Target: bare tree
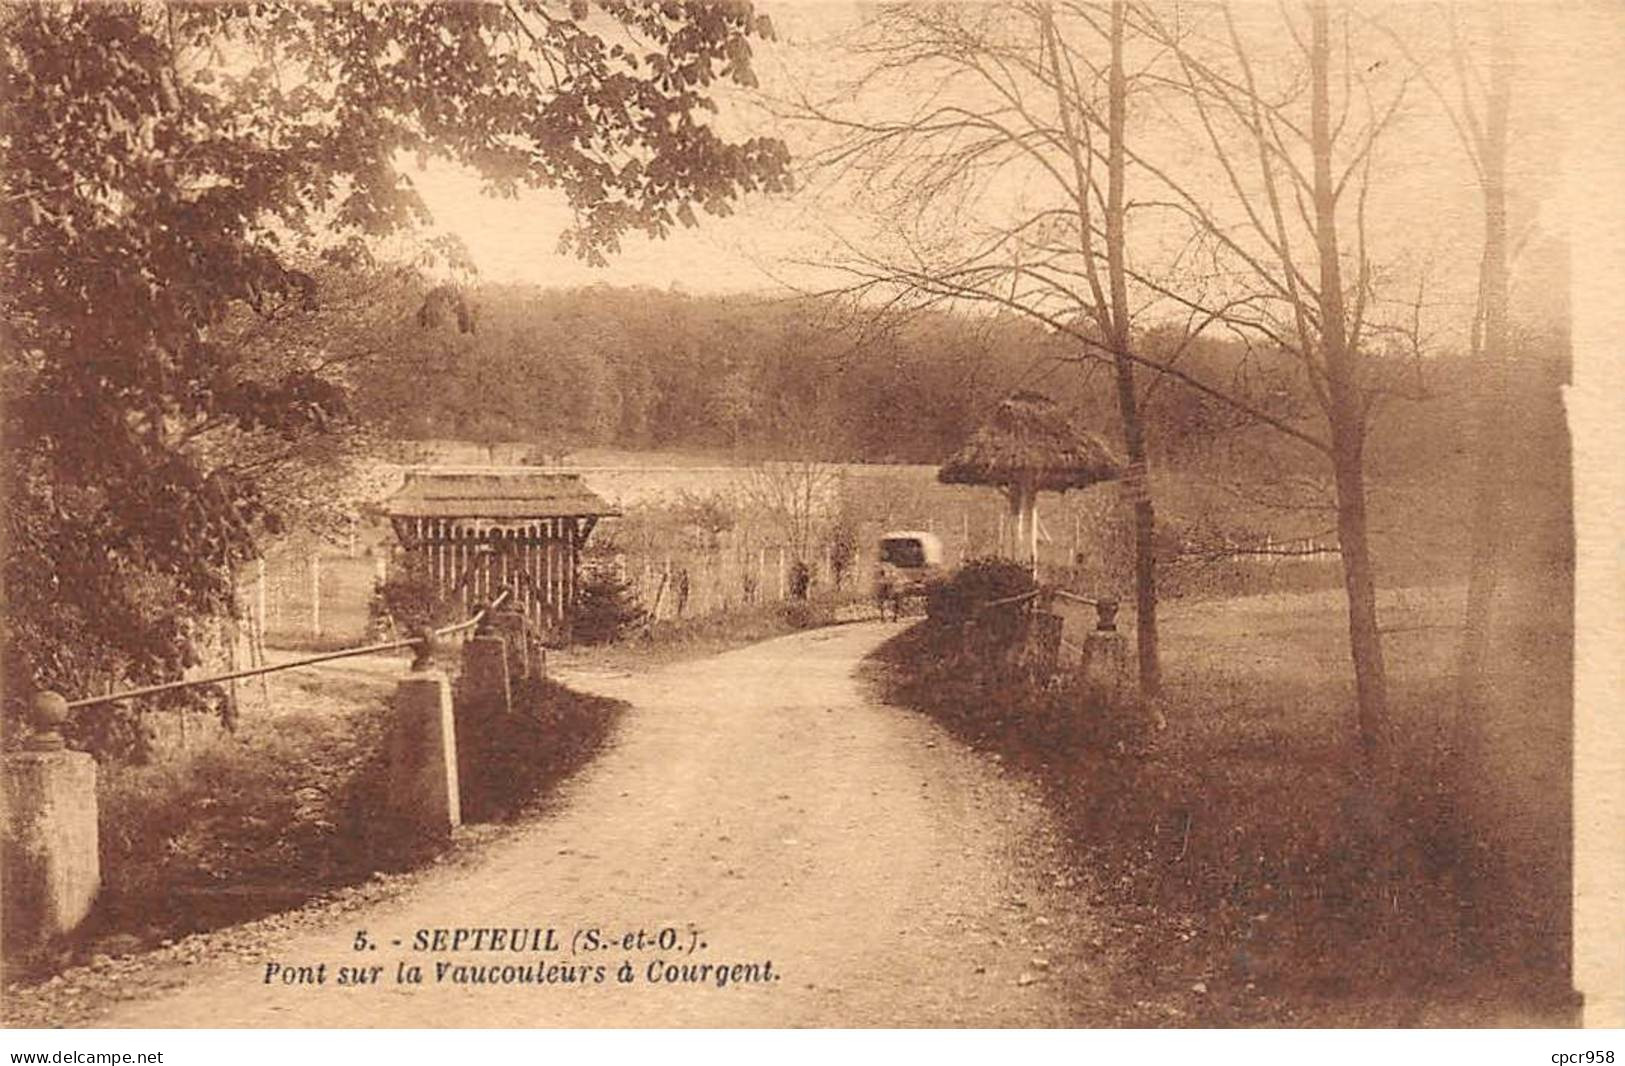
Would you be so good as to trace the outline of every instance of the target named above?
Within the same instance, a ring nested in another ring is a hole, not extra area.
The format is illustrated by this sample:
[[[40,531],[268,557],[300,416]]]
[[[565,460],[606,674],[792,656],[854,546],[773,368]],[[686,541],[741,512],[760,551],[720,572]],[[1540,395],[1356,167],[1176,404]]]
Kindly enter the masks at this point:
[[[1142,692],[1153,696],[1161,686],[1157,613],[1155,527],[1154,506],[1148,482],[1146,436],[1135,386],[1135,370],[1132,354],[1132,319],[1127,280],[1126,119],[1128,85],[1124,67],[1125,3],[1115,0],[1110,4],[1107,127],[1107,185],[1104,223],[1109,301],[1101,302],[1093,257],[1086,256],[1099,324],[1111,350],[1117,397],[1129,467],[1128,481],[1134,513],[1137,660]],[[1058,85],[1062,72],[1054,24],[1049,22],[1053,74]],[[1080,215],[1080,233],[1089,233],[1089,219]],[[1057,103],[1063,117],[1068,114],[1063,93]],[[1074,97],[1082,95],[1072,66]],[[1078,155],[1078,141],[1072,138],[1074,160]],[[1087,211],[1088,189],[1082,207]]]
[[[749,467],[739,486],[745,505],[765,517],[783,539],[793,562],[810,568],[817,549],[834,520],[845,474],[843,466],[828,459],[834,446],[828,420],[817,416],[815,406],[787,405],[780,418],[793,428],[790,456],[758,461]]]
[[[1327,438],[1316,443],[1331,464],[1357,699],[1357,730],[1368,770],[1373,767],[1387,729],[1387,688],[1368,521],[1365,449],[1373,409],[1388,389],[1373,370],[1370,349],[1395,340],[1404,327],[1376,322],[1377,275],[1367,242],[1367,209],[1378,145],[1407,99],[1408,79],[1385,76],[1357,56],[1352,14],[1341,9],[1336,28],[1328,0],[1310,0],[1302,24],[1284,7],[1279,14],[1294,76],[1267,91],[1256,72],[1255,50],[1230,7],[1222,8],[1217,48],[1177,21],[1149,8],[1136,8],[1144,30],[1164,43],[1176,60],[1181,87],[1218,171],[1225,199],[1193,196],[1184,185],[1170,182],[1177,206],[1229,277],[1232,298],[1223,306],[1175,294],[1224,317],[1230,325],[1256,333],[1297,358],[1325,420]]]
[[[1109,5],[1026,3],[996,7],[888,7],[855,48],[875,64],[869,77],[918,76],[944,85],[923,110],[898,119],[848,116],[803,99],[793,113],[840,129],[843,138],[819,160],[825,167],[884,190],[906,225],[901,253],[883,256],[853,247],[845,268],[869,285],[893,287],[930,299],[987,302],[1037,318],[1077,340],[1078,361],[1111,365],[1130,470],[1127,480],[1134,521],[1137,642],[1141,690],[1151,696],[1160,686],[1155,559],[1155,513],[1147,475],[1147,441],[1135,376],[1134,323],[1139,312],[1130,293],[1127,106],[1134,83],[1125,66],[1126,4],[1117,0]],[[1029,198],[992,217],[976,218],[996,176],[1002,189],[1024,187]],[[920,223],[931,208],[945,211],[954,238],[940,243]]]
[[[1466,40],[1456,8],[1449,9],[1450,52],[1454,86],[1447,88],[1434,80],[1421,63],[1416,66],[1443,106],[1472,165],[1482,197],[1483,241],[1478,290],[1471,338],[1475,365],[1472,383],[1474,465],[1470,563],[1462,638],[1457,663],[1458,701],[1463,717],[1479,702],[1502,554],[1510,357],[1510,262],[1512,253],[1508,217],[1508,170],[1509,126],[1515,63],[1506,5],[1497,1],[1486,6],[1488,26],[1487,65]]]
[[[801,100],[800,113],[838,128],[845,137],[820,160],[870,193],[886,175],[896,250],[848,248],[846,267],[863,285],[903,287],[938,300],[984,302],[1024,313],[1079,341],[1079,359],[1106,361],[1116,373],[1127,446],[1144,460],[1132,375],[1137,367],[1196,390],[1320,453],[1332,471],[1357,697],[1357,733],[1369,768],[1386,731],[1387,699],[1366,503],[1365,444],[1372,412],[1393,389],[1367,353],[1379,347],[1420,346],[1419,326],[1392,312],[1367,243],[1367,201],[1377,149],[1405,102],[1409,81],[1356,56],[1352,16],[1318,0],[1299,17],[1284,9],[1265,35],[1255,31],[1261,13],[1248,10],[1251,38],[1228,7],[1198,11],[1115,2],[952,8],[890,7],[860,51],[874,60],[869,79],[906,77],[931,86],[926,104],[896,119],[844,113]],[[1324,421],[1322,433],[1236,389],[1205,381],[1178,366],[1183,345],[1151,355],[1136,346],[1135,320],[1166,322],[1178,312],[1191,339],[1216,326],[1295,360]],[[1160,128],[1128,136],[1126,110],[1137,93],[1163,109]],[[1154,650],[1154,561],[1137,565],[1137,587],[1153,609],[1141,611]],[[947,205],[952,234],[928,233],[917,224],[930,204]],[[1269,69],[1290,74],[1266,88],[1256,73],[1260,37],[1274,43]],[[1136,534],[1148,557],[1154,510],[1136,498]],[[1021,186],[1023,195],[999,211],[985,207],[990,189]],[[1204,151],[1198,162],[1177,159],[1179,142],[1194,134]],[[1134,247],[1128,230],[1136,211],[1158,214],[1135,225]],[[1133,62],[1124,59],[1129,40],[1139,47]],[[1139,193],[1125,195],[1131,172]]]
[[[832,522],[839,490],[844,474],[839,464],[808,458],[766,461],[752,466],[744,479],[743,491],[747,503],[766,516],[784,539],[794,562],[810,565],[816,548],[827,526]]]

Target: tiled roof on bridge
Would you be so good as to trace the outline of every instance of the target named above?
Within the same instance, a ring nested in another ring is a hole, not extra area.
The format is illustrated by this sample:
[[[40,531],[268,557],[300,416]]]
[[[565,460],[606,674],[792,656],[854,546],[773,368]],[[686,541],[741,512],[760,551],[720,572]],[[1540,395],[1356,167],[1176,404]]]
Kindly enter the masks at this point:
[[[408,471],[404,485],[383,502],[384,512],[391,517],[491,518],[507,519],[594,516],[612,516],[619,513],[584,485],[578,475],[522,472],[493,474],[455,474]]]

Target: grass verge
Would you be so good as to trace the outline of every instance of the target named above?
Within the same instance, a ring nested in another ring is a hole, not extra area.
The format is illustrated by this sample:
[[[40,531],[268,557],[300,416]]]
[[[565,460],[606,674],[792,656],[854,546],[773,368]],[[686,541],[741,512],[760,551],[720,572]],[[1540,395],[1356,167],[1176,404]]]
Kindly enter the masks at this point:
[[[236,732],[143,766],[102,766],[98,791],[103,889],[92,916],[72,938],[26,957],[7,959],[8,979],[35,979],[102,954],[119,955],[303,904],[334,889],[423,865],[446,848],[448,842],[424,843],[409,829],[384,817],[385,745],[389,708],[373,689],[369,698],[357,697],[344,713],[298,708],[246,720]],[[554,786],[586,764],[604,747],[624,706],[617,701],[585,695],[546,680],[514,683],[514,714],[501,724],[498,735],[471,738],[492,756],[481,798],[485,822],[513,821],[545,802]]]
[[[1374,790],[1357,778],[1344,684],[1211,661],[1169,672],[1162,703],[1171,727],[1154,733],[1139,714],[1099,706],[1068,684],[1041,688],[988,674],[955,660],[956,637],[947,627],[928,621],[893,639],[877,653],[875,677],[887,701],[928,714],[962,739],[1039,782],[1071,848],[1071,861],[1118,938],[1123,1001],[1139,1005],[1129,1024],[1361,1026],[1567,1024],[1560,936],[1552,936],[1554,902],[1541,887],[1503,882],[1485,852],[1488,839],[1467,815],[1458,771],[1434,710],[1451,695],[1438,676],[1395,683],[1390,699],[1398,752],[1381,788]]]

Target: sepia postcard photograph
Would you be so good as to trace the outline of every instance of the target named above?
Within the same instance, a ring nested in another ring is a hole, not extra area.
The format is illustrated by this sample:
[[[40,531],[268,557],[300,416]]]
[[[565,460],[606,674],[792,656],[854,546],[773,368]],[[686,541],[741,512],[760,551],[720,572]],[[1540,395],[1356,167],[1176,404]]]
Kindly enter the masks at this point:
[[[347,3],[16,0],[0,4],[0,417],[2,422],[0,1024],[11,1030],[587,1029],[1548,1030],[1625,1026],[1625,617],[1622,324],[1619,111],[1625,6],[1480,0],[528,1]],[[166,1061],[138,1037],[99,1061],[12,1033],[11,1062]],[[1554,1040],[1532,1062],[1608,1064],[1625,1051],[1608,1036]]]

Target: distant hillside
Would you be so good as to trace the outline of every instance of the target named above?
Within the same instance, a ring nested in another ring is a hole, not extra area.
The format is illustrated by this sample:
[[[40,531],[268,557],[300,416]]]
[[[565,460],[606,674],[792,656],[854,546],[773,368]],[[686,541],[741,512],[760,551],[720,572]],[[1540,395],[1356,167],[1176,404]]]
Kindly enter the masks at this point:
[[[975,317],[943,311],[894,318],[817,300],[773,301],[755,297],[700,297],[643,289],[590,288],[562,291],[487,285],[466,294],[474,329],[464,333],[450,325],[406,333],[384,368],[361,380],[356,405],[386,434],[403,438],[533,442],[540,448],[572,452],[598,447],[735,455],[810,453],[836,461],[935,462],[960,445],[990,406],[1015,388],[1036,388],[1062,399],[1091,427],[1115,437],[1117,424],[1110,378],[1099,365],[1078,365],[1081,346],[1014,317]],[[1152,389],[1153,438],[1166,455],[1221,430],[1235,419],[1185,389]],[[1187,354],[1186,366],[1218,365],[1232,359],[1220,344]]]
[[[1118,424],[1111,374],[1075,340],[1046,332],[1024,319],[935,311],[896,317],[824,300],[770,300],[749,296],[711,297],[601,286],[570,290],[488,285],[465,292],[468,332],[450,322],[406,329],[392,338],[389,355],[354,382],[357,412],[387,437],[506,445],[512,462],[528,454],[543,462],[605,448],[734,459],[799,456],[851,462],[937,463],[959,446],[993,404],[1016,388],[1033,388],[1059,398],[1085,424],[1117,440]],[[1472,366],[1466,356],[1436,353],[1421,361],[1396,353],[1381,362],[1378,418],[1370,445],[1375,477],[1436,479],[1455,467],[1464,441],[1464,390]],[[1178,382],[1142,372],[1140,385],[1154,461],[1163,466],[1319,472],[1319,456]],[[1307,383],[1293,360],[1216,336],[1188,344],[1166,328],[1137,338],[1141,352],[1177,361],[1180,370],[1319,434],[1318,419]],[[1561,419],[1551,402],[1566,373],[1563,337],[1528,336],[1525,367],[1517,386],[1523,410]]]

